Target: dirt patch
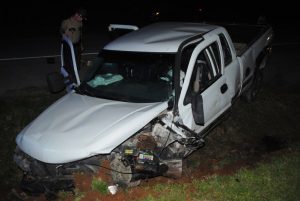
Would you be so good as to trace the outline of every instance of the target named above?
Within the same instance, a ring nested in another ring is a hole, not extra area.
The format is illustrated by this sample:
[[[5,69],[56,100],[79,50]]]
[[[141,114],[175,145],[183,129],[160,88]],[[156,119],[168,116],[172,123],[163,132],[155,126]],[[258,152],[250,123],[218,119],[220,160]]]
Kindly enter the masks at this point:
[[[100,178],[108,184],[112,184],[113,183],[111,175],[111,173],[110,169],[111,169],[109,160],[104,160],[101,162],[101,166],[98,172],[97,178],[98,177]]]

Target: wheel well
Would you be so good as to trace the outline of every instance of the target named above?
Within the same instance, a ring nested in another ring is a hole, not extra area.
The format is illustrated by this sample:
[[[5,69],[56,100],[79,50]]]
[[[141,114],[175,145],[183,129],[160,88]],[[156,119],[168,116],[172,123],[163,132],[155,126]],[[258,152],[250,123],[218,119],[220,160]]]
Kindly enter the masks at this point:
[[[267,45],[260,53],[256,59],[256,67],[259,67],[261,65],[265,58],[267,58],[269,55],[269,48]]]

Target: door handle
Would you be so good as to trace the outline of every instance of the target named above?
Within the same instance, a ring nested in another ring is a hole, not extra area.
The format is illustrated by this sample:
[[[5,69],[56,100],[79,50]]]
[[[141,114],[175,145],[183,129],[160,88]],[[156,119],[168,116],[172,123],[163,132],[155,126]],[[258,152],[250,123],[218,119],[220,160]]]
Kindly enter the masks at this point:
[[[223,94],[227,91],[228,87],[226,83],[222,85],[220,89],[221,93]]]

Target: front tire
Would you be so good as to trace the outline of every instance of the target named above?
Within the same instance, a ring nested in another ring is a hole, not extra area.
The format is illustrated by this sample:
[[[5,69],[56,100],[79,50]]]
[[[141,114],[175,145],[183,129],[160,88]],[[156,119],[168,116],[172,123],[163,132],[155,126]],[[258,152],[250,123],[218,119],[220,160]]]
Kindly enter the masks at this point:
[[[124,164],[124,160],[123,162],[122,157],[119,153],[116,153],[111,156],[110,163],[112,179],[115,184],[117,184],[122,187],[132,187],[137,186],[140,184],[141,180],[138,180],[132,181],[133,179],[133,174],[132,167],[128,164]]]

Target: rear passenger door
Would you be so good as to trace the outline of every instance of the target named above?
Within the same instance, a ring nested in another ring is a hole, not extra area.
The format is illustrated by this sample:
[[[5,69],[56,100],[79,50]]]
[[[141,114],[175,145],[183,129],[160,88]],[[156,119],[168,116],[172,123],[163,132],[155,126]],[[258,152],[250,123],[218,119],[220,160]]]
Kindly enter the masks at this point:
[[[231,104],[231,100],[228,91],[228,87],[224,73],[224,63],[221,58],[220,41],[218,37],[211,37],[205,40],[196,46],[191,56],[187,70],[186,75],[179,100],[179,113],[185,125],[194,130],[206,127],[222,114]]]

